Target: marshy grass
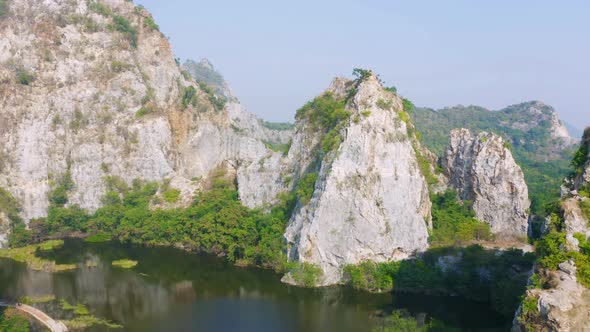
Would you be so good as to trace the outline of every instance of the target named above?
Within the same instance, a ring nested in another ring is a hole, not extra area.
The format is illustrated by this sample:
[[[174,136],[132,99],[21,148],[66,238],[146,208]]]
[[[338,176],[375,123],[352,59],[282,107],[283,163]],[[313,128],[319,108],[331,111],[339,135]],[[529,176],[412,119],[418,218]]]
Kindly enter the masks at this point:
[[[30,305],[35,304],[43,303],[47,303],[55,301],[56,299],[55,295],[42,295],[40,296],[25,296],[19,299],[19,302]]]
[[[53,240],[38,244],[26,246],[27,247],[0,250],[0,258],[7,258],[22,263],[26,263],[29,268],[33,270],[49,272],[56,272],[73,270],[78,267],[74,264],[58,264],[54,261],[39,257],[35,254],[39,251],[47,252],[59,248],[64,244],[63,240]]]
[[[117,260],[112,262],[112,266],[114,266],[126,269],[130,269],[134,267],[138,264],[138,262],[133,260],[127,259],[120,259],[122,260]]]
[[[84,242],[89,243],[99,243],[108,242],[112,240],[112,236],[108,234],[103,233],[99,233],[88,237],[84,239]]]

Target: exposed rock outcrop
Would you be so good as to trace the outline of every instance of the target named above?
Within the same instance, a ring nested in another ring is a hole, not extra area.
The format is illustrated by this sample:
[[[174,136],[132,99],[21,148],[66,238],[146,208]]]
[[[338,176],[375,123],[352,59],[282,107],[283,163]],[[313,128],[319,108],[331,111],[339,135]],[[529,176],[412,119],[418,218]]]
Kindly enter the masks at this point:
[[[10,14],[0,20],[0,156],[0,187],[5,188],[21,203],[23,220],[45,216],[48,208],[48,192],[57,179],[69,171],[75,185],[69,195],[70,202],[90,211],[97,209],[106,190],[105,176],[117,176],[130,183],[134,179],[153,181],[170,180],[171,185],[182,191],[181,202],[188,203],[196,190],[202,188],[212,170],[221,165],[233,167],[238,178],[240,196],[245,204],[252,207],[265,205],[286,185],[279,179],[282,153],[273,151],[265,145],[264,140],[288,141],[288,133],[275,133],[269,130],[237,103],[219,104],[217,97],[183,74],[175,61],[169,42],[157,29],[147,11],[126,0],[91,1],[44,1],[25,0],[10,2]],[[259,172],[262,165],[267,172]]]
[[[510,151],[501,137],[492,133],[483,132],[474,137],[468,129],[456,129],[451,132],[451,142],[442,161],[443,168],[449,179],[450,186],[458,191],[461,199],[473,201],[473,208],[478,219],[489,224],[493,233],[507,236],[526,237],[527,233],[530,202],[528,195],[528,189],[521,169],[514,160]]]
[[[352,114],[340,131],[342,141],[338,148],[327,153],[317,165],[314,154],[322,138],[307,118],[299,117],[296,124],[296,130],[289,156],[294,163],[295,174],[299,177],[311,168],[319,173],[310,202],[299,206],[292,217],[285,236],[289,244],[289,256],[291,260],[319,265],[324,273],[320,285],[329,285],[341,282],[343,266],[369,260],[379,262],[404,259],[416,252],[426,250],[431,206],[425,178],[420,172],[413,144],[419,144],[409,132],[411,125],[403,111],[401,98],[392,93],[384,90],[374,75],[358,83],[336,78],[326,93],[343,100],[351,90],[357,92],[347,101],[345,109]]]
[[[590,290],[580,283],[577,278],[577,268],[574,260],[570,259],[559,264],[559,271],[550,271],[543,269],[539,272],[551,275],[551,289],[534,289],[527,291],[527,298],[536,300],[539,315],[535,328],[545,331],[560,332],[590,331]],[[587,128],[579,151],[585,152],[586,156],[582,154],[577,162],[581,164],[582,170],[575,178],[566,180],[568,185],[562,187],[562,199],[561,206],[563,221],[561,232],[565,235],[565,245],[560,249],[564,251],[580,251],[580,243],[578,239],[581,235],[590,238],[590,222],[581,209],[582,202],[590,199],[587,197],[579,196],[577,191],[585,187],[590,181],[588,177],[590,164],[588,160],[588,151],[585,147],[590,147],[590,128]],[[526,327],[519,320],[520,308],[514,323],[513,332],[525,331]]]

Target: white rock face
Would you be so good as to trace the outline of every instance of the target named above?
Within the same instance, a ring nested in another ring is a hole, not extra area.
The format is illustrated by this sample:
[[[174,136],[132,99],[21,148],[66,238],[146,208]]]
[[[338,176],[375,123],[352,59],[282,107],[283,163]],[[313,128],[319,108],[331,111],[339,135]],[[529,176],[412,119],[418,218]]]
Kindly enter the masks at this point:
[[[324,271],[320,285],[329,285],[341,282],[343,266],[368,260],[382,262],[402,259],[427,248],[428,229],[431,205],[425,180],[419,169],[416,156],[408,130],[408,124],[401,120],[400,113],[402,106],[400,98],[384,90],[375,77],[371,77],[358,86],[358,92],[346,108],[352,113],[350,122],[342,131],[344,139],[337,150],[329,153],[322,161],[313,196],[307,205],[299,207],[291,219],[285,237],[289,244],[289,255],[291,260],[316,264]],[[294,162],[294,167],[300,175],[313,163],[311,147],[318,143],[317,131],[311,130],[305,120],[298,120],[296,133],[289,156]],[[341,97],[350,83],[338,78],[328,91]],[[389,105],[383,109],[378,106],[380,100]]]
[[[527,234],[530,202],[523,172],[514,160],[510,151],[505,146],[503,139],[499,136],[492,133],[483,132],[476,136],[472,136],[468,129],[459,129],[451,131],[451,142],[442,161],[443,167],[450,181],[450,186],[458,191],[461,199],[472,201],[474,210],[478,219],[489,224],[493,233],[524,238]]]
[[[549,290],[534,289],[526,292],[528,296],[538,297],[537,305],[540,315],[543,320],[543,325],[544,331],[565,332],[590,331],[590,291],[577,282],[576,275],[576,268],[573,262],[565,262],[559,265],[560,270],[555,273],[554,279],[557,283],[556,287]],[[516,320],[512,332],[519,332],[523,330]]]
[[[10,192],[21,204],[23,220],[47,215],[49,184],[69,170],[76,185],[70,194],[70,203],[92,211],[100,207],[105,190],[105,176],[118,176],[130,183],[134,179],[161,181],[167,179],[182,192],[181,202],[188,203],[195,190],[200,189],[212,170],[221,165],[232,165],[238,178],[240,196],[245,204],[252,207],[262,206],[272,201],[275,195],[285,187],[281,179],[282,153],[269,150],[262,141],[288,142],[290,133],[277,133],[261,126],[261,122],[238,104],[232,103],[222,110],[216,110],[195,82],[186,80],[175,62],[168,40],[159,32],[148,27],[144,21],[150,14],[125,0],[101,1],[115,13],[124,17],[137,29],[137,47],[132,46],[128,36],[117,31],[110,31],[106,26],[113,23],[112,18],[93,12],[86,1],[46,1],[23,0],[10,2],[10,15],[0,22],[0,102],[0,186]],[[181,104],[185,87],[196,87],[198,105],[185,108]],[[20,81],[25,72],[33,77],[27,85]],[[152,110],[143,116],[135,115],[141,108]],[[0,241],[6,236],[5,227],[0,227]]]

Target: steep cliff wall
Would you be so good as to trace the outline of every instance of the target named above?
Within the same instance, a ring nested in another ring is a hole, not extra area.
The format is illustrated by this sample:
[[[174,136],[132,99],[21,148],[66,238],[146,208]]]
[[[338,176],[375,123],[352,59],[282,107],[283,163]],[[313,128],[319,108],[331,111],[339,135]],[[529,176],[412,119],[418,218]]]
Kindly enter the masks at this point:
[[[223,164],[234,168],[240,183],[256,182],[259,187],[241,186],[240,195],[248,206],[259,206],[268,202],[283,185],[279,171],[260,174],[257,164],[268,170],[278,167],[281,153],[272,151],[263,142],[270,134],[257,125],[238,120],[252,118],[239,104],[223,104],[217,96],[182,73],[175,60],[168,40],[161,34],[149,13],[126,0],[90,1],[44,1],[25,0],[10,2],[10,14],[0,20],[0,155],[0,187],[7,189],[21,203],[23,219],[46,216],[49,204],[48,193],[65,174],[70,174],[74,184],[69,196],[69,202],[91,211],[99,207],[106,188],[104,177],[117,176],[130,183],[135,178],[152,181],[171,180],[171,185],[182,191],[181,205],[188,203],[195,190],[201,188],[211,170]]]
[[[413,144],[418,144],[409,132],[411,127],[399,97],[383,89],[374,75],[354,82],[337,79],[323,96],[329,99],[344,100],[344,109],[333,112],[348,112],[349,117],[344,119],[335,129],[342,141],[335,146],[330,144],[330,133],[323,135],[321,125],[318,129],[314,123],[316,102],[304,112],[298,113],[297,128],[289,156],[294,163],[294,173],[301,178],[303,173],[318,172],[309,201],[300,203],[291,220],[285,235],[289,245],[290,260],[318,265],[324,272],[320,285],[334,284],[341,281],[343,266],[369,260],[378,262],[402,259],[427,248],[428,229],[431,205],[424,176],[420,172]],[[324,152],[317,158],[318,149]]]
[[[443,167],[450,181],[450,186],[457,189],[462,199],[472,201],[474,210],[478,219],[489,224],[493,233],[526,238],[528,226],[528,210],[530,203],[528,196],[528,190],[522,170],[515,162],[510,151],[501,137],[492,133],[483,132],[473,137],[468,129],[458,129],[451,132],[451,142],[442,161]]]

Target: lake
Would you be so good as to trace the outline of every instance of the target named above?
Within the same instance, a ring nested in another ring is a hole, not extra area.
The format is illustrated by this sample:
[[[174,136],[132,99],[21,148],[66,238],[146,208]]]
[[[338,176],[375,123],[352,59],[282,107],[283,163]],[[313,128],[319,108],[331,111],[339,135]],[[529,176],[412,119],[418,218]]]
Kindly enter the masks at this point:
[[[238,331],[253,332],[265,331],[306,332],[350,332],[369,331],[383,323],[382,313],[403,308],[419,320],[435,320],[464,331],[507,331],[511,319],[500,316],[487,305],[459,298],[410,294],[372,294],[356,291],[347,287],[335,287],[320,289],[303,289],[280,283],[281,276],[269,270],[236,267],[221,258],[200,254],[194,254],[171,248],[153,248],[109,242],[105,243],[88,243],[75,239],[67,239],[63,247],[42,255],[61,263],[76,264],[80,266],[77,270],[57,273],[48,273],[29,270],[26,265],[6,259],[0,259],[0,298],[52,295],[74,305],[80,303],[86,305],[92,315],[124,326],[123,329],[112,329],[102,326],[94,326],[88,331],[185,331],[230,332]],[[63,310],[57,301],[36,305],[58,320],[72,318],[72,313]],[[112,261],[126,258],[135,260],[140,263],[130,270],[110,266]]]

